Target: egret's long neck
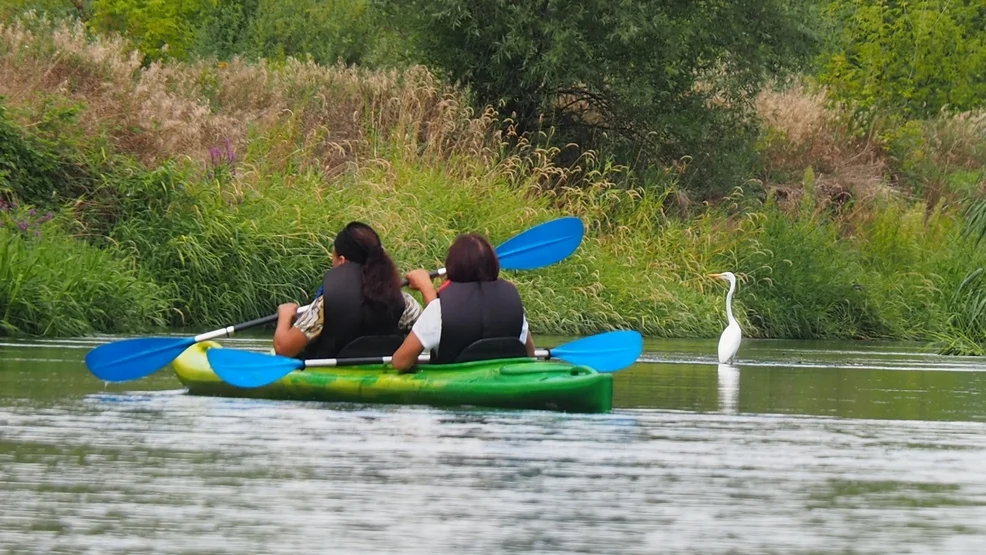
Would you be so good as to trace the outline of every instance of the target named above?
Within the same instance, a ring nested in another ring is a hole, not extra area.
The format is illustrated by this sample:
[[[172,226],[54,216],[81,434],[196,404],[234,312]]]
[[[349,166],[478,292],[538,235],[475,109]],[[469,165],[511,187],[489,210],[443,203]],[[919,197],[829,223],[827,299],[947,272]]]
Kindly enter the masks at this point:
[[[730,281],[730,286],[726,298],[726,306],[727,320],[730,325],[737,324],[735,319],[731,308],[732,300],[736,285],[735,281]]]

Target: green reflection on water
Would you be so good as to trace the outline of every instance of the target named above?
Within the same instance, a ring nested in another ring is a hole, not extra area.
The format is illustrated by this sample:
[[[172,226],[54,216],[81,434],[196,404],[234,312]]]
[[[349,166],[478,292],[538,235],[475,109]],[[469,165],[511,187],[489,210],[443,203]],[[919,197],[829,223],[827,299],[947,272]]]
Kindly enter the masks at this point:
[[[645,361],[616,374],[613,405],[618,408],[646,408],[704,412],[771,413],[813,415],[865,419],[986,421],[986,367],[978,359],[933,356],[917,345],[839,342],[745,341],[736,367],[719,367],[714,359],[715,340],[648,340],[645,346]],[[20,342],[7,340],[0,348],[0,404],[28,404],[41,407],[63,398],[81,398],[88,394],[181,389],[181,382],[164,370],[144,379],[120,384],[106,384],[93,377],[82,363],[85,353],[95,344]],[[550,346],[573,340],[567,337],[539,337],[539,344]]]
[[[713,411],[812,415],[862,419],[986,421],[986,367],[976,359],[933,356],[917,345],[831,342],[754,342],[746,347],[745,357],[733,367],[719,366],[714,359],[715,341],[680,341],[648,342],[648,351],[669,362],[639,363],[620,374],[615,386],[615,406],[629,408],[652,408],[707,412]]]
[[[174,389],[180,388],[181,384],[173,374],[159,372],[146,379],[125,383],[104,383],[90,374],[84,364],[84,356],[88,349],[24,342],[13,342],[8,340],[0,349],[0,405],[18,400],[28,400],[37,405],[46,405],[60,399],[82,397],[88,394],[103,392],[112,393]]]

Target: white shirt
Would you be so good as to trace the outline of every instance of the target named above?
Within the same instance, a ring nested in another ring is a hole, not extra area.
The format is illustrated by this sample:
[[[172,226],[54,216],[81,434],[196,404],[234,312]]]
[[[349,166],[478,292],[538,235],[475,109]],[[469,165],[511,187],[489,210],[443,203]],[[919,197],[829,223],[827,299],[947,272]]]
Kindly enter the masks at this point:
[[[411,330],[416,336],[426,352],[437,348],[441,341],[442,321],[442,314],[441,310],[440,299],[436,299],[427,305],[415,323]],[[529,325],[524,314],[522,328],[519,339],[525,345],[529,331]]]

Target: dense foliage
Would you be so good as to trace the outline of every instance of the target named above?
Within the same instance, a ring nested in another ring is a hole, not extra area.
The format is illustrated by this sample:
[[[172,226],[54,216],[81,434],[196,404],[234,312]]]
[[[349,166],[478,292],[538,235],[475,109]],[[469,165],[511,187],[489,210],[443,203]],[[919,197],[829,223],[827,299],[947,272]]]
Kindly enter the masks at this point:
[[[812,3],[764,2],[525,4],[489,0],[476,4],[445,0],[403,2],[221,0],[167,4],[133,0],[49,1],[34,6],[86,22],[63,24],[33,17],[0,25],[0,248],[0,318],[7,333],[71,334],[139,328],[164,322],[209,327],[267,314],[279,301],[308,299],[325,264],[330,236],[354,217],[376,225],[401,268],[438,265],[451,238],[462,229],[482,230],[496,243],[537,222],[563,214],[579,214],[591,231],[576,257],[543,271],[515,274],[538,332],[586,333],[617,326],[665,336],[715,336],[723,326],[722,287],[701,275],[730,268],[741,277],[734,308],[747,336],[939,339],[953,352],[982,352],[985,253],[976,240],[986,228],[986,205],[975,203],[986,186],[986,114],[923,109],[947,91],[953,109],[982,75],[944,50],[941,59],[918,53],[933,46],[922,37],[908,59],[894,58],[889,26],[871,38],[889,58],[866,67],[897,68],[892,72],[832,72],[833,51],[841,48],[847,64],[868,58],[851,53],[869,38],[854,31],[851,0],[837,2],[817,21],[802,16]],[[764,88],[765,79],[797,66],[813,48],[809,27],[827,38],[821,73],[833,92],[808,86]],[[938,12],[958,28],[969,57],[978,44],[972,4],[950,3]],[[948,81],[906,81],[923,73],[906,64],[921,60],[947,68]],[[912,17],[884,1],[881,21]],[[28,5],[5,4],[4,17]],[[425,59],[435,70],[406,64]],[[611,161],[630,160],[636,173]],[[851,80],[876,78],[857,89]],[[123,31],[129,43],[107,33]]]
[[[534,3],[511,0],[239,0],[92,0],[83,12],[91,30],[127,34],[149,62],[166,58],[187,60],[195,56],[283,60],[287,55],[321,62],[384,66],[421,63],[470,88],[475,108],[492,105],[511,117],[512,133],[542,132],[538,142],[579,146],[561,150],[557,161],[566,165],[578,159],[582,149],[601,150],[645,176],[654,165],[680,164],[689,170],[684,186],[703,196],[723,193],[742,183],[755,159],[753,148],[758,131],[751,101],[767,80],[799,65],[813,52],[816,41],[805,22],[809,0],[746,0],[685,3],[654,0],[573,2],[566,0],[544,0]]]
[[[769,0],[718,0],[706,2],[679,2],[656,0],[574,2],[569,0],[514,1],[508,0],[380,0],[393,21],[403,21],[422,62],[469,86],[478,104],[502,106],[501,111],[512,116],[520,132],[549,128],[556,141],[618,154],[618,160],[645,167],[658,162],[665,164],[690,157],[693,190],[722,192],[741,182],[748,169],[756,129],[751,102],[767,79],[795,66],[811,52],[813,41],[798,3]]]
[[[131,0],[92,0],[89,23],[95,29],[102,32],[114,32],[131,36],[134,40],[137,47],[151,60],[162,58],[166,56],[184,59],[194,47],[196,36],[196,26],[206,11],[209,0],[146,0],[138,2]]]
[[[373,58],[376,45],[380,41],[368,0],[93,0],[84,11],[89,27],[101,33],[114,32],[128,35],[147,60],[171,59],[186,60],[197,56],[214,57],[225,60],[238,55],[254,59],[264,58],[282,60],[288,56],[304,58],[309,56],[317,62],[325,64],[340,62],[347,64],[365,63]]]
[[[929,117],[943,108],[961,111],[982,106],[986,101],[986,6],[981,0],[838,0],[830,3],[828,14],[835,22],[837,31],[831,40],[833,45],[819,79],[829,85],[836,98],[853,103],[864,109],[878,108],[895,110],[906,116]]]

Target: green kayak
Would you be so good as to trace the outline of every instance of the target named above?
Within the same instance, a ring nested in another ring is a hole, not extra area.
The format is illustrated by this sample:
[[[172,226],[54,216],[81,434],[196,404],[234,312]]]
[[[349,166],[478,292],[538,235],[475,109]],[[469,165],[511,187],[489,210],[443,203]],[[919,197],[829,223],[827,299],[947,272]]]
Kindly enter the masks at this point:
[[[525,358],[502,359],[444,365],[421,365],[416,373],[400,374],[386,365],[315,368],[292,372],[275,383],[260,388],[244,389],[223,382],[211,369],[206,354],[208,349],[222,347],[216,342],[204,341],[190,347],[171,364],[178,377],[192,395],[339,402],[413,404],[437,406],[472,406],[492,408],[549,410],[585,413],[607,413],[612,408],[612,376],[584,366]]]

